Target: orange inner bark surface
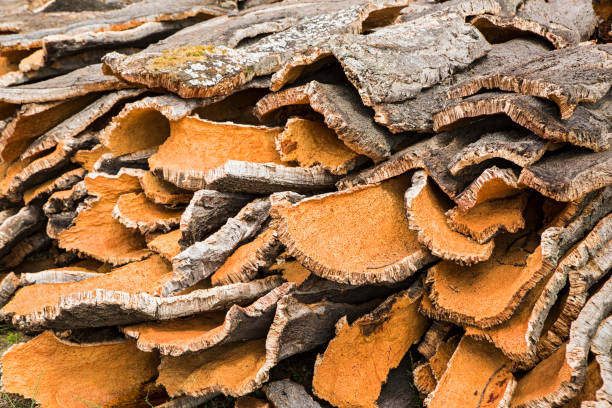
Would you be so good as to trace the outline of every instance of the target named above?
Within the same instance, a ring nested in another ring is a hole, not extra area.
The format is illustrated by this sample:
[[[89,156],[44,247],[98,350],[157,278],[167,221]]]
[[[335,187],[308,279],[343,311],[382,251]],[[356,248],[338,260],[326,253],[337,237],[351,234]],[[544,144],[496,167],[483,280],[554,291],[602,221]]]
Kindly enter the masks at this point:
[[[116,205],[120,213],[122,218],[138,223],[143,223],[152,224],[161,220],[170,220],[174,219],[179,220],[183,210],[178,210],[170,209],[162,205],[156,204],[152,202],[142,193],[128,193],[120,196]]]
[[[116,156],[118,156],[143,150],[157,146],[161,144],[167,139],[170,134],[170,127],[168,119],[155,109],[149,108],[135,108],[125,116],[115,118],[115,126],[111,129],[109,128],[103,138],[103,144]]]
[[[178,229],[168,233],[159,235],[149,242],[148,241],[147,247],[155,252],[156,252],[166,259],[170,260],[181,252],[181,248],[178,242],[182,235],[180,230]]]

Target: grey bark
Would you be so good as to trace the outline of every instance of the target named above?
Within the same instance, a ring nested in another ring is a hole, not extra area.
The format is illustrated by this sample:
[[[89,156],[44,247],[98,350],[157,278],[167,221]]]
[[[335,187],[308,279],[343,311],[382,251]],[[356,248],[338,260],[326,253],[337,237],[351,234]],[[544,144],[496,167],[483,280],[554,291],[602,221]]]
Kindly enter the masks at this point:
[[[94,165],[94,171],[115,175],[118,174],[121,169],[128,168],[148,170],[149,167],[148,160],[151,156],[157,152],[157,148],[153,148],[117,156],[115,156],[111,153],[103,154]]]
[[[294,407],[313,408],[322,408],[306,391],[302,385],[289,380],[282,380],[269,383],[263,387],[267,399],[273,404],[275,408],[290,408]]]
[[[15,214],[5,219],[0,226],[0,257],[5,255],[23,238],[41,229],[44,225],[44,216],[39,206],[24,206]]]

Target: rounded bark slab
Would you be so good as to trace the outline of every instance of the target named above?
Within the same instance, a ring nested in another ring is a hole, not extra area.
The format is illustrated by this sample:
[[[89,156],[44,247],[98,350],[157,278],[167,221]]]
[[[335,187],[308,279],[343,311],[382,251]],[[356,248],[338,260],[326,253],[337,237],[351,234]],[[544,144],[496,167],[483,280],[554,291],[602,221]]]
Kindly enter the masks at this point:
[[[67,190],[84,178],[87,173],[85,169],[78,168],[64,173],[57,178],[51,179],[40,185],[27,190],[24,192],[23,197],[25,204],[29,204],[30,202],[42,200],[49,196],[56,191]]]
[[[591,344],[591,350],[595,355],[599,378],[601,383],[594,396],[593,401],[583,402],[583,408],[603,408],[608,404],[612,404],[612,322],[612,317],[608,317],[599,326]],[[587,383],[589,377],[587,372]]]
[[[325,352],[319,355],[315,364],[313,383],[313,391],[315,395],[328,401],[335,406],[343,407],[360,406],[374,406],[381,392],[381,387],[385,383],[390,370],[398,366],[411,345],[417,342],[428,326],[428,320],[418,312],[418,304],[423,292],[421,287],[413,286],[412,288],[392,296],[370,313],[349,324],[346,318],[340,319],[336,326],[336,336],[330,341]],[[340,371],[343,376],[337,376]]]
[[[408,228],[417,232],[419,242],[425,246],[435,255],[443,259],[456,262],[465,265],[469,265],[487,260],[491,256],[494,246],[493,242],[481,244],[450,228],[446,221],[447,204],[441,194],[427,182],[428,178],[424,171],[417,171],[412,178],[412,186],[406,190],[404,197],[406,217],[408,221]]]
[[[128,229],[112,217],[112,212],[118,199],[123,194],[140,191],[140,185],[137,177],[124,173],[117,176],[105,176],[101,174],[90,174],[85,178],[84,183],[89,195],[94,195],[97,199],[89,207],[79,212],[71,227],[61,232],[58,236],[58,245],[62,248],[90,256],[95,259],[117,265],[139,260],[149,256],[151,252],[146,249],[143,237],[138,233]]]
[[[475,179],[466,189],[457,196],[454,200],[462,211],[466,211],[478,205],[491,200],[500,199],[518,194],[524,187],[519,184],[517,173],[512,169],[501,169],[495,166],[492,166]]]
[[[279,210],[279,237],[289,253],[314,274],[336,282],[362,285],[372,283],[397,282],[405,279],[435,259],[418,243],[416,233],[410,231],[404,217],[402,196],[409,183],[409,179],[404,177],[369,186],[351,188],[340,192],[321,195],[306,199],[293,206]]]
[[[3,356],[1,361],[2,373],[2,387],[5,392],[20,394],[27,398],[32,398],[43,406],[51,408],[78,407],[90,404],[109,406],[134,403],[132,398],[140,393],[146,383],[156,375],[156,369],[159,359],[155,354],[140,352],[133,341],[122,341],[111,343],[77,344],[64,341],[54,336],[51,331],[46,331],[29,341],[12,346]],[[71,386],[65,387],[68,382]]]
[[[156,231],[167,232],[174,228],[178,227],[182,211],[170,209],[162,205],[149,201],[143,193],[129,193],[120,196],[112,211],[112,216],[128,229],[137,229],[142,234],[152,233]]]
[[[181,231],[177,229],[168,233],[159,235],[147,243],[147,247],[151,250],[157,253],[169,261],[172,261],[172,258],[177,255],[181,252],[181,248],[179,242],[181,235]]]
[[[140,183],[146,197],[154,203],[170,206],[180,206],[189,203],[193,195],[192,192],[178,188],[172,184],[160,179],[150,172],[145,172],[141,178],[140,176]]]

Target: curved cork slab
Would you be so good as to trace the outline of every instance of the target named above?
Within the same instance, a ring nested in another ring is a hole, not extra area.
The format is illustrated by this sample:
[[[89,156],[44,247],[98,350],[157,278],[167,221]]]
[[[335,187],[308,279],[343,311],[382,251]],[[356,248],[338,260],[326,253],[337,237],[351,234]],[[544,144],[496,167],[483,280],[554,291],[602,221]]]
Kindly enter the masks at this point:
[[[612,51],[609,45],[588,44],[584,46],[566,48],[540,54],[518,64],[511,63],[499,68],[495,73],[477,78],[471,79],[452,88],[449,92],[449,97],[454,98],[472,95],[483,89],[499,89],[503,91],[514,92],[549,99],[558,105],[563,120],[571,117],[579,103],[587,102],[591,103],[596,102],[607,94],[612,84],[612,76],[610,72],[610,66],[612,59]]]
[[[599,98],[596,103],[582,104],[576,107],[571,116],[563,120],[558,117],[558,108],[550,102],[526,95],[495,92],[488,92],[472,96],[450,104],[433,116],[434,130],[439,131],[447,129],[462,123],[467,119],[487,115],[504,114],[518,124],[531,131],[541,138],[555,142],[566,142],[596,151],[606,150],[610,145],[608,140],[612,134],[612,128],[609,111],[612,106],[612,92]]]
[[[514,16],[504,16],[482,15],[476,16],[471,22],[492,42],[498,42],[510,38],[527,34],[535,34],[549,41],[556,48],[561,48],[578,45],[581,41],[587,41],[593,34],[597,25],[597,18],[592,6],[592,2],[588,0],[559,0],[552,2],[540,0],[529,0],[520,6]]]
[[[255,107],[255,114],[264,122],[278,110],[296,105],[309,105],[314,111],[323,115],[323,119],[328,128],[335,132],[338,138],[349,148],[355,152],[369,157],[377,162],[389,157],[392,149],[397,142],[396,138],[388,132],[375,124],[368,109],[364,107],[357,92],[349,86],[334,84],[325,84],[316,81],[312,81],[305,85],[287,89],[276,93],[269,94],[260,100]]]
[[[21,208],[17,211],[9,211],[6,218],[0,223],[0,256],[4,256],[25,237],[44,228],[44,216],[38,206],[29,205]]]
[[[133,341],[121,341],[113,343],[79,344],[65,342],[54,336],[51,331],[46,331],[29,341],[12,346],[2,357],[2,386],[5,392],[20,394],[50,408],[71,407],[83,407],[85,401],[106,406],[135,403],[133,398],[140,393],[146,383],[156,375],[156,369],[159,359],[155,354],[140,352]],[[71,384],[70,388],[65,388],[66,380]]]
[[[478,243],[483,244],[489,241],[500,232],[516,233],[525,227],[525,221],[523,215],[523,211],[527,203],[528,195],[517,195],[517,196],[501,199],[488,201],[474,207],[466,211],[462,211],[459,207],[455,207],[447,211],[447,222],[450,228],[472,238]]]
[[[507,406],[515,386],[516,382],[508,367],[508,363],[503,354],[487,343],[478,341],[465,336],[460,341],[434,391],[424,400],[428,407],[435,408],[450,407],[462,407]]]
[[[168,233],[159,235],[153,239],[147,242],[147,247],[151,250],[157,253],[167,260],[171,261],[173,257],[177,255],[181,252],[181,248],[179,242],[181,235],[181,231],[177,229]]]
[[[382,385],[386,380],[390,370],[398,366],[411,345],[417,342],[427,328],[428,320],[417,311],[419,300],[422,295],[422,288],[415,286],[410,289],[390,297],[373,311],[349,324],[346,318],[340,319],[336,326],[336,335],[329,343],[324,353],[318,356],[315,364],[313,380],[313,391],[316,396],[326,400],[335,406],[374,406],[380,394]],[[342,372],[343,376],[339,377],[337,372]]]
[[[9,253],[0,259],[0,265],[3,265],[3,269],[8,269],[18,267],[24,260],[28,256],[36,252],[41,251],[50,246],[51,240],[45,232],[41,231],[23,239],[18,244],[13,247]]]
[[[429,269],[426,280],[431,287],[430,297],[437,312],[445,319],[460,325],[468,325],[485,328],[497,325],[509,319],[527,293],[552,272],[558,262],[558,240],[555,228],[543,232],[540,245],[537,245],[537,236],[533,233],[500,236],[496,241],[496,247],[491,258],[484,262],[468,267],[463,267],[448,261],[442,261]],[[467,299],[480,299],[476,303]],[[498,283],[504,281],[504,286]]]
[[[586,408],[595,408],[604,407],[606,403],[612,403],[612,380],[611,376],[612,370],[612,360],[611,356],[612,346],[612,317],[608,317],[599,326],[591,344],[591,351],[595,356],[596,360],[597,372],[599,379],[598,390],[590,397],[594,400],[583,403]],[[589,365],[587,372],[587,384],[590,376],[588,372],[592,365]],[[588,398],[582,398],[583,401]]]
[[[145,234],[158,231],[163,232],[167,232],[178,226],[182,212],[182,210],[169,209],[162,205],[149,201],[143,193],[131,193],[121,195],[118,199],[112,211],[112,216],[128,229],[137,229],[141,234]]]
[[[98,199],[86,209],[79,212],[71,227],[61,232],[58,236],[58,245],[62,248],[80,253],[101,261],[119,265],[142,259],[151,254],[146,248],[144,240],[141,235],[125,227],[111,216],[115,205],[120,196],[127,193],[140,191],[140,185],[137,177],[124,173],[118,176],[105,176],[101,174],[91,174],[85,178],[84,183],[89,195],[94,195]],[[95,226],[95,234],[90,233]]]
[[[211,281],[213,286],[223,285],[240,282],[247,282],[253,279],[257,275],[258,271],[271,265],[275,262],[276,257],[282,249],[278,240],[276,230],[269,227],[252,241],[243,245],[236,249],[232,255],[228,257],[224,264],[211,276]]]
[[[176,357],[184,354],[196,352],[231,343],[261,338],[265,336],[274,317],[277,302],[283,296],[288,294],[294,286],[288,283],[276,288],[246,307],[234,305],[226,312],[221,311],[202,314],[181,319],[127,326],[121,329],[126,336],[137,339],[137,347],[141,350],[149,352],[157,350],[162,354]]]
[[[517,173],[512,169],[501,169],[495,166],[492,166],[475,179],[469,186],[454,199],[460,209],[466,211],[487,201],[504,198],[518,194],[524,187],[519,184]]]
[[[193,196],[192,192],[178,188],[172,184],[165,181],[157,177],[152,172],[145,172],[139,180],[144,193],[147,198],[154,203],[169,206],[180,206],[184,204],[188,204]]]
[[[406,217],[408,221],[408,228],[417,232],[418,241],[428,248],[434,255],[446,260],[456,262],[460,264],[469,265],[487,260],[491,256],[494,246],[493,242],[481,244],[451,229],[447,223],[445,214],[447,207],[446,199],[429,184],[427,174],[423,171],[417,171],[412,178],[412,186],[406,190],[404,197]]]
[[[353,188],[339,192],[326,194],[306,199],[293,206],[279,210],[279,237],[289,253],[314,274],[336,282],[362,285],[370,283],[397,282],[407,278],[435,259],[418,243],[416,233],[410,231],[404,217],[402,196],[409,184],[409,179],[405,177],[391,180],[375,185]]]
[[[43,200],[56,191],[61,191],[70,189],[74,185],[82,180],[88,172],[84,169],[79,168],[68,171],[56,178],[53,178],[37,186],[24,191],[23,196],[25,204],[35,201],[38,202]]]
[[[182,188],[196,190],[207,187],[224,191],[239,191],[259,193],[287,190],[316,190],[333,184],[335,178],[320,169],[292,168],[285,166],[276,150],[274,139],[282,130],[279,128],[210,122],[191,116],[170,123],[170,136],[160,147],[157,153],[149,158],[149,164],[153,173]]]
[[[300,118],[290,118],[287,122],[285,130],[276,137],[276,147],[283,162],[297,162],[300,167],[308,167],[319,166],[333,174],[344,175],[355,168],[359,164],[366,161],[342,143],[333,131],[327,127],[324,123]]]

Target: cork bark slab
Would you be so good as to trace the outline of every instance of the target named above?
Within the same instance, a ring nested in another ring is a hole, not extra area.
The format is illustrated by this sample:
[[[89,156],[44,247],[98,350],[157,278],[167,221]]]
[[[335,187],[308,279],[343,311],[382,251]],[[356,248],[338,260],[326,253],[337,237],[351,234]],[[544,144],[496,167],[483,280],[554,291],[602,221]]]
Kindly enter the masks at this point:
[[[438,131],[450,128],[453,124],[468,118],[486,115],[505,114],[518,124],[531,131],[541,138],[555,142],[566,142],[596,151],[606,150],[609,146],[609,139],[612,134],[612,126],[610,122],[610,110],[612,106],[612,92],[608,94],[595,103],[586,103],[576,107],[572,116],[564,120],[559,120],[557,108],[551,103],[531,96],[496,92],[489,92],[472,96],[449,105],[433,116],[434,129]]]
[[[396,133],[407,131],[431,132],[434,126],[433,115],[444,108],[455,100],[447,100],[447,93],[453,84],[460,83],[473,77],[495,72],[499,67],[508,63],[512,63],[549,50],[542,42],[528,38],[518,38],[499,44],[493,44],[490,52],[475,61],[464,70],[457,72],[445,80],[423,90],[412,98],[400,102],[375,104],[372,108],[376,111],[374,118],[376,122],[388,128],[391,132]]]
[[[12,346],[3,356],[1,362],[3,374],[2,385],[5,392],[20,394],[27,398],[31,398],[45,407],[83,407],[85,401],[106,406],[134,403],[133,398],[140,393],[145,383],[156,375],[156,369],[159,359],[155,354],[140,352],[133,341],[123,341],[107,343],[87,344],[70,343],[59,339],[50,331],[46,331],[29,341]],[[73,386],[68,388],[64,386],[66,380]]]
[[[483,172],[463,191],[454,199],[458,206],[462,211],[466,211],[476,206],[491,200],[500,199],[518,194],[525,187],[519,184],[517,172],[512,169],[500,169],[494,165]]]
[[[226,344],[261,338],[265,336],[273,320],[278,300],[289,293],[293,289],[293,285],[286,283],[274,289],[247,307],[234,305],[227,311],[210,312],[181,319],[127,326],[121,329],[126,336],[137,340],[137,347],[141,350],[149,352],[157,350],[162,354],[176,357],[185,354],[197,352]]]
[[[129,229],[137,229],[141,234],[145,234],[158,231],[163,232],[168,232],[174,228],[178,227],[182,210],[169,209],[162,205],[149,201],[143,193],[131,193],[121,195],[118,199],[112,211],[112,217]]]
[[[357,187],[339,192],[321,195],[306,199],[293,206],[279,210],[279,237],[289,253],[308,269],[318,276],[337,282],[355,285],[402,281],[435,259],[418,242],[416,234],[409,229],[404,217],[402,196],[409,184],[409,179],[404,177],[369,186]]]
[[[41,251],[48,247],[51,243],[50,239],[43,230],[23,239],[18,244],[13,247],[9,253],[0,259],[0,265],[2,265],[2,269],[7,269],[19,266],[24,260],[28,256],[36,252]]]
[[[255,106],[255,114],[264,121],[279,109],[285,107],[308,104],[315,111],[323,115],[323,119],[328,128],[334,131],[338,138],[343,141],[346,146],[355,152],[366,156],[378,162],[390,156],[392,148],[398,142],[390,133],[375,124],[368,109],[363,106],[358,93],[346,85],[328,84],[312,81],[305,85],[270,94],[261,99]]]
[[[147,247],[152,251],[157,253],[167,260],[171,262],[173,257],[177,255],[181,252],[181,248],[179,242],[181,235],[181,231],[177,229],[168,233],[158,235],[158,236],[148,242],[147,243]]]
[[[599,382],[597,390],[594,394],[592,400],[584,403],[585,408],[596,408],[603,407],[607,404],[612,403],[612,385],[611,381],[612,367],[611,350],[612,352],[612,317],[608,317],[599,326],[591,344],[591,351],[595,354],[597,370],[597,375],[599,378]],[[592,365],[589,365],[587,372],[587,384],[589,376],[588,372]],[[587,397],[581,400],[587,400]]]
[[[117,290],[95,289],[79,292],[74,292],[60,296],[58,300],[28,314],[13,314],[11,320],[15,326],[27,331],[38,331],[48,327],[60,330],[134,324],[154,320],[169,320],[211,311],[225,310],[235,304],[243,305],[251,303],[271,290],[285,282],[276,276],[263,279],[215,288],[197,289],[185,294],[167,297],[157,297],[141,291],[134,293]],[[159,282],[167,277],[163,277],[158,281],[148,283],[157,291]],[[25,290],[34,287],[29,285],[21,290]]]
[[[422,288],[415,286],[389,298],[370,313],[349,324],[346,318],[340,319],[336,326],[336,336],[329,343],[324,353],[319,355],[315,364],[313,383],[313,392],[317,396],[328,401],[335,406],[374,406],[380,394],[382,385],[386,380],[390,370],[397,367],[410,346],[418,341],[428,325],[427,319],[418,313],[417,307],[422,293]],[[337,376],[339,371],[344,373],[342,377]]]
[[[489,41],[495,42],[529,33],[543,37],[557,48],[561,48],[577,45],[581,42],[589,40],[595,31],[597,20],[591,1],[585,0],[578,1],[558,0],[550,2],[539,0],[529,0],[520,6],[514,16],[500,16],[484,15],[476,16],[471,22],[486,36]]]
[[[127,170],[132,169],[148,170],[148,159],[157,152],[157,147],[149,149],[141,150],[123,155],[116,156],[111,153],[103,153],[94,164],[94,171],[111,175],[116,175],[123,169]],[[142,176],[143,172],[138,172],[139,179]]]
[[[527,61],[523,61],[519,64],[511,63],[502,67],[493,74],[469,80],[456,86],[448,92],[450,97],[460,97],[472,95],[482,89],[496,89],[549,99],[558,105],[562,119],[569,119],[580,102],[594,103],[606,95],[612,83],[612,77],[610,73],[610,65],[612,61],[611,46],[605,45],[588,44],[587,45],[557,50],[537,55]]]
[[[433,408],[453,406],[460,407],[507,406],[516,383],[513,376],[509,370],[507,362],[503,354],[485,342],[480,342],[464,336],[459,343],[449,362],[448,366],[434,390],[427,398],[425,402],[427,406]]]
[[[494,236],[503,231],[513,233],[520,231],[525,227],[525,221],[523,215],[523,211],[527,203],[527,195],[518,195],[513,197],[485,202],[466,211],[462,211],[459,207],[455,207],[447,211],[447,223],[451,229],[470,237],[480,244],[483,244],[491,240]]]
[[[306,391],[302,385],[289,380],[282,380],[268,383],[263,389],[268,400],[277,408],[285,408],[298,407],[296,406],[307,408],[319,408],[321,407]]]
[[[313,304],[301,304],[289,296],[281,299],[278,304],[274,320],[266,338],[247,341],[236,344],[229,344],[192,354],[175,357],[162,357],[157,383],[163,385],[170,396],[210,396],[219,392],[236,397],[248,394],[261,386],[269,377],[270,370],[281,360],[301,352],[307,351],[327,342],[333,335],[334,324],[340,317],[347,315],[353,318],[373,308],[372,304],[360,305],[337,304],[325,301]]]
[[[8,254],[13,247],[19,243],[22,239],[43,228],[44,222],[44,216],[38,206],[30,205],[21,208],[16,212],[7,214],[8,216],[0,223],[0,257]]]
[[[247,282],[255,278],[259,270],[267,267],[271,265],[275,262],[276,256],[281,252],[281,246],[275,229],[270,227],[257,236],[254,240],[239,247],[211,277],[211,281],[214,286],[222,285],[240,282]]]
[[[180,206],[189,203],[193,195],[192,192],[178,188],[172,184],[158,178],[150,172],[145,172],[141,178],[140,176],[140,183],[145,196],[154,203],[174,207]]]
[[[94,171],[94,165],[100,158],[104,154],[109,153],[108,149],[98,143],[92,147],[79,150],[71,157],[71,161],[80,165],[89,172]]]
[[[520,183],[537,191],[541,194],[559,201],[571,201],[579,199],[590,192],[606,186],[610,184],[608,169],[612,160],[612,148],[602,152],[593,152],[576,149],[572,150],[564,150],[550,154],[533,165],[522,170],[519,179]]]
[[[76,70],[64,75],[35,83],[6,88],[0,88],[0,101],[6,103],[14,104],[37,103],[53,101],[59,101],[89,94],[89,93],[116,90],[128,88],[133,88],[133,85],[126,83],[111,75],[106,75],[102,73],[102,64],[94,64],[87,67]]]
[[[128,229],[112,217],[112,212],[115,205],[120,196],[127,193],[140,191],[140,185],[137,177],[125,173],[115,177],[100,174],[88,175],[84,181],[88,194],[97,198],[88,208],[80,211],[74,221],[74,225],[59,234],[58,243],[61,248],[87,255],[95,259],[115,265],[119,265],[142,259],[151,254],[146,248],[144,240],[141,235]],[[95,234],[90,233],[95,226]]]
[[[275,148],[274,138],[282,129],[276,128],[211,122],[192,117],[188,117],[170,123],[170,136],[149,160],[151,171],[183,189],[196,190],[206,187],[223,191],[234,191],[256,193],[270,192],[286,190],[310,190],[323,189],[333,184],[336,178],[320,169],[291,168],[284,164]]]
[[[404,196],[405,212],[409,229],[417,233],[418,241],[432,252],[435,256],[464,265],[470,265],[488,260],[491,255],[494,247],[494,242],[481,244],[452,229],[447,222],[445,213],[449,209],[447,199],[438,191],[428,183],[428,177],[424,171],[417,171],[412,178],[412,186],[406,190]]]
[[[181,237],[180,243],[184,246],[189,246],[199,241],[203,241],[207,236],[214,232],[226,222],[228,218],[235,216],[240,210],[245,205],[254,198],[251,195],[236,193],[221,192],[213,190],[200,190],[195,193],[189,204],[183,213],[180,223]]]
[[[79,168],[65,172],[65,173],[56,178],[51,179],[42,184],[27,190],[23,193],[23,198],[26,205],[34,201],[38,202],[47,198],[53,193],[57,191],[68,190],[74,185],[83,179],[87,173],[85,169]]]

